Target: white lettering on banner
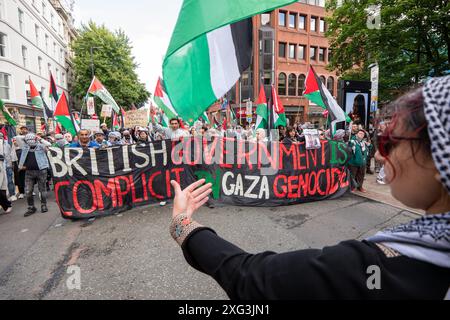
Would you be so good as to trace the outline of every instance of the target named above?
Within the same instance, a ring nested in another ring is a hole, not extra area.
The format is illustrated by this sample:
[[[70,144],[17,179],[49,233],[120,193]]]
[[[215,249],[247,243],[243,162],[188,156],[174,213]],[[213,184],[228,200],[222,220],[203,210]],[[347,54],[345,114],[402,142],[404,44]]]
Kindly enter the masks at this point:
[[[130,167],[129,154],[128,150],[128,146],[123,146],[122,149],[123,152],[124,168],[123,167],[124,172],[130,172],[133,170]]]
[[[92,175],[98,176],[99,175],[98,166],[97,162],[96,153],[95,149],[90,149],[91,165],[91,169]]]
[[[137,151],[137,145],[132,145],[131,150],[131,151],[134,155],[143,159],[145,159],[145,161],[143,164],[135,163],[136,168],[141,169],[148,166],[150,162],[150,159],[148,155],[144,153]]]
[[[112,176],[113,175],[115,174],[114,157],[112,148],[108,148],[107,150],[108,156],[109,172]]]
[[[63,150],[58,148],[50,148],[50,149],[47,154],[50,161],[50,164],[52,168],[52,172],[54,177],[59,178],[64,177],[67,173],[68,169],[66,164],[62,161],[63,157]],[[56,166],[58,166],[57,165],[61,167],[60,171],[59,172]],[[53,152],[57,153],[54,157]]]
[[[65,151],[65,159],[68,171],[69,176],[73,176],[73,168],[71,167],[74,167],[85,177],[88,173],[79,165],[77,161],[81,159],[83,156],[83,149],[70,148],[66,148]],[[70,159],[70,153],[71,150],[76,151],[77,155],[72,159]]]
[[[166,142],[164,141],[163,140],[161,144],[162,148],[161,150],[155,150],[155,148],[153,144],[150,144],[150,148],[152,160],[152,166],[155,167],[156,165],[156,159],[155,155],[158,154],[162,154],[163,156],[163,166],[166,166],[168,161],[167,156]]]
[[[239,196],[251,199],[269,199],[270,193],[269,182],[267,176],[244,176],[243,178],[241,174],[236,175],[235,184],[229,182],[229,178],[234,180],[235,176],[232,172],[227,172],[223,175],[222,182],[222,187],[223,193],[227,196]],[[243,179],[247,180],[252,182],[248,189],[244,191],[244,184]],[[260,188],[259,194],[252,193],[259,184]]]

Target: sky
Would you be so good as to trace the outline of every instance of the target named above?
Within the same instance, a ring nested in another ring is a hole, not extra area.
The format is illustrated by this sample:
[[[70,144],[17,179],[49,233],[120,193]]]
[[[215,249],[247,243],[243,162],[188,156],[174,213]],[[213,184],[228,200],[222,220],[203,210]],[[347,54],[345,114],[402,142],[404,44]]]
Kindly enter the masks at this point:
[[[145,84],[147,89],[153,94],[158,77],[161,76],[162,60],[167,50],[174,27],[182,4],[182,0],[75,0],[74,16],[76,26],[81,26],[81,23],[87,23],[90,19],[99,24],[104,24],[108,29],[113,30],[122,29],[130,39],[133,47],[132,52],[136,61],[139,65],[137,72],[141,82]]]

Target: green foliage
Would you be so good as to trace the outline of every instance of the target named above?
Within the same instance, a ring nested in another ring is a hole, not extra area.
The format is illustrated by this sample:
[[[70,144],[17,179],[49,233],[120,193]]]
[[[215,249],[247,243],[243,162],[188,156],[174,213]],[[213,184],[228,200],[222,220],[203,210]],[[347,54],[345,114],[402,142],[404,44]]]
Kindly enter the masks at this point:
[[[327,9],[334,12],[328,20],[328,28],[327,37],[329,38],[333,55],[329,68],[337,71],[347,80],[370,80],[369,65],[378,61],[380,68],[380,97],[381,101],[389,100],[413,86],[421,83],[429,77],[442,75],[450,69],[450,32],[450,0],[344,0],[341,7],[336,7],[337,0],[328,1]],[[367,24],[367,14],[365,9],[375,4],[381,4],[381,29],[368,29]]]
[[[129,39],[122,30],[112,32],[104,26],[98,26],[92,21],[87,25],[83,25],[79,33],[79,37],[71,44],[75,55],[74,61],[75,81],[72,94],[80,106],[92,81],[91,60],[91,48],[93,53],[92,57],[96,77],[102,82],[120,106],[127,110],[133,104],[140,106],[146,103],[150,97],[150,93],[145,89],[145,85],[139,81],[136,71],[137,65],[131,52],[132,48]],[[97,113],[100,114],[101,102],[97,101],[96,105]]]

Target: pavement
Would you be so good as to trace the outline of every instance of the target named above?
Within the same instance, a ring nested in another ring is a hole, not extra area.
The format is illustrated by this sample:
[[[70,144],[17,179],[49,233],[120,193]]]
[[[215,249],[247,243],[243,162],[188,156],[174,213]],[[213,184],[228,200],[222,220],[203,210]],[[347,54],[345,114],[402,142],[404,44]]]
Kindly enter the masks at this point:
[[[88,300],[127,299],[139,299],[162,300],[227,299],[226,294],[211,278],[192,269],[185,261],[180,249],[168,234],[172,206],[168,203],[166,207],[153,206],[143,207],[121,214],[91,221],[81,221],[73,222],[62,219],[51,195],[49,202],[49,212],[24,218],[23,214],[26,210],[26,200],[15,201],[13,214],[0,216],[0,299]],[[230,207],[210,209],[202,207],[196,215],[196,220],[215,229],[219,235],[249,252],[256,253],[268,250],[278,252],[330,246],[347,239],[364,239],[382,229],[417,218],[418,214],[400,206],[389,196],[389,187],[376,185],[375,176],[366,177],[366,188],[371,191],[364,195],[348,193],[341,199],[275,208],[258,208]],[[81,289],[74,289],[69,285],[71,273],[69,266],[77,266],[80,271]]]

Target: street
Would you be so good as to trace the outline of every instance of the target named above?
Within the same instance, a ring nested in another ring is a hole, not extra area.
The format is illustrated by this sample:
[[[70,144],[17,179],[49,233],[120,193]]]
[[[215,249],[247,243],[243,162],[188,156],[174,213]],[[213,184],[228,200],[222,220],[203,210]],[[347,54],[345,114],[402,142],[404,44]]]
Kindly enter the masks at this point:
[[[136,209],[120,215],[89,221],[72,222],[62,219],[51,194],[49,205],[50,212],[44,214],[40,213],[28,218],[23,217],[26,207],[26,200],[16,201],[12,215],[0,215],[0,299],[49,299],[53,300],[86,299],[141,299],[160,300],[227,299],[226,295],[215,281],[191,268],[185,261],[180,249],[170,236],[168,230],[171,214],[171,203],[161,209],[158,205]],[[319,248],[349,239],[363,239],[386,227],[403,223],[419,216],[415,213],[348,193],[342,199],[275,208],[228,207],[211,209],[203,207],[195,216],[200,223],[212,227],[221,236],[249,252],[256,253],[269,250],[279,252],[310,248]],[[68,289],[68,266],[79,266],[81,274],[81,289]]]

